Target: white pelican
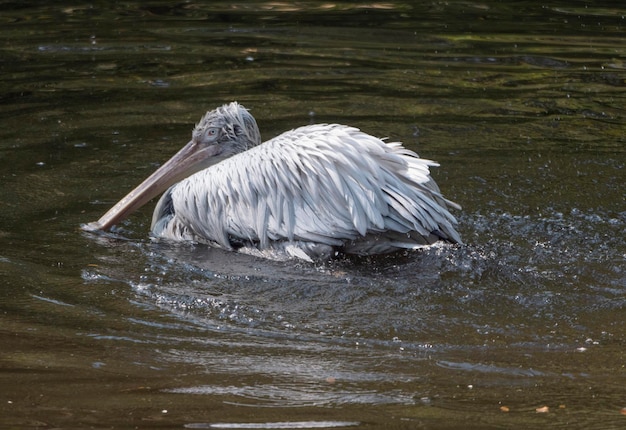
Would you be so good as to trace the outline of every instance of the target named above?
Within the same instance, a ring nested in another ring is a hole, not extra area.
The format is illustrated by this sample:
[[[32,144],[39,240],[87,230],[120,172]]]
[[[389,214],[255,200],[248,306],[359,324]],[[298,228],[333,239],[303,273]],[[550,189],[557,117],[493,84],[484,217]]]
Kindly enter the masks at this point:
[[[322,259],[341,253],[364,255],[386,253],[401,249],[415,249],[433,244],[438,239],[460,244],[461,240],[454,226],[457,222],[446,207],[461,207],[442,197],[428,169],[438,163],[423,159],[397,142],[386,143],[353,127],[335,124],[310,125],[291,130],[263,143],[255,119],[243,106],[233,102],[206,113],[193,130],[191,141],[98,220],[83,226],[86,231],[107,230],[165,190],[154,211],[151,228],[153,237],[181,241],[193,241],[245,252],[257,251],[265,256],[275,254],[307,260]]]

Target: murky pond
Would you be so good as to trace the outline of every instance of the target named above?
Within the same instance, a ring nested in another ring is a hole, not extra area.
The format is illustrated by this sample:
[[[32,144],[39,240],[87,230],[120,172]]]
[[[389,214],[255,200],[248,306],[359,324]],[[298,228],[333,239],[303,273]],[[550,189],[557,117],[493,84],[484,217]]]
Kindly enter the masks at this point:
[[[624,428],[626,420],[626,7],[580,2],[474,2],[452,0],[419,4],[338,2],[139,2],[54,6],[41,2],[0,2],[0,167],[0,268],[0,427],[7,428],[559,428]],[[457,212],[465,245],[437,245],[425,250],[370,258],[343,258],[322,264],[270,261],[200,246],[150,242],[150,204],[105,236],[86,234],[78,226],[96,218],[188,141],[192,127],[205,111],[234,99],[252,110],[266,139],[297,126],[319,122],[352,124],[371,134],[397,140],[441,165],[433,173],[446,196],[464,206]]]

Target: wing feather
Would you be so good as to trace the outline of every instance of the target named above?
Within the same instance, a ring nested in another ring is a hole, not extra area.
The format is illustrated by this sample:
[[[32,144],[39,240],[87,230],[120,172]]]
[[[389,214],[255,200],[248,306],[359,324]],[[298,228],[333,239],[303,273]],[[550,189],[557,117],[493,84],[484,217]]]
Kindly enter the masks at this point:
[[[232,238],[257,243],[261,249],[268,247],[272,241],[309,242],[337,246],[371,235],[388,233],[389,242],[401,247],[420,246],[430,241],[433,231],[440,231],[452,240],[461,240],[454,228],[456,221],[445,207],[446,202],[430,177],[429,168],[438,164],[421,158],[398,143],[388,143],[350,127],[321,124],[292,130],[249,150],[227,159],[182,181],[171,189],[168,201],[160,206],[172,208],[167,223],[183,226],[196,237],[230,248]],[[363,241],[362,249],[383,249],[387,244]],[[411,231],[418,233],[423,239],[413,239],[405,234]]]

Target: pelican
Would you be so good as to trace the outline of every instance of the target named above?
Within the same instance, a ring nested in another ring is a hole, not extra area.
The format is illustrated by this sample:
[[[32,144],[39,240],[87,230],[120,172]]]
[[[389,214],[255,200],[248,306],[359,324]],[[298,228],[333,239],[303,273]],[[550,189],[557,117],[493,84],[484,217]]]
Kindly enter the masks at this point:
[[[233,102],[206,113],[193,130],[191,140],[176,154],[96,221],[82,226],[87,231],[107,230],[164,191],[154,210],[150,232],[154,238],[202,243],[240,252],[260,252],[263,256],[278,255],[310,261],[329,258],[340,253],[366,255],[387,253],[403,249],[419,249],[441,240],[461,244],[461,239],[454,226],[458,223],[447,207],[461,209],[459,205],[444,198],[428,169],[439,164],[420,157],[397,142],[387,143],[356,128],[337,124],[316,124],[293,129],[263,143],[254,117],[240,104]]]

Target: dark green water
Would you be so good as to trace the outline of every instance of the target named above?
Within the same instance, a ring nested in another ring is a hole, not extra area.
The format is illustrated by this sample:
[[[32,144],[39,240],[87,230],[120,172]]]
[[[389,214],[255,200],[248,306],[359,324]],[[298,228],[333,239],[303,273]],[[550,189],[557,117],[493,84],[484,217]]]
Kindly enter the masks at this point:
[[[206,428],[223,422],[240,429],[253,422],[260,428],[349,425],[353,428],[567,428],[604,429],[625,427],[626,423],[626,286],[626,6],[605,2],[467,2],[453,1],[420,4],[337,2],[147,2],[51,6],[46,2],[0,2],[0,249],[0,428]],[[433,173],[446,196],[464,206],[457,214],[465,246],[437,246],[425,251],[368,259],[341,260],[320,266],[267,261],[207,248],[150,243],[148,239],[151,205],[122,224],[114,237],[94,237],[79,230],[80,223],[91,222],[188,141],[193,125],[206,110],[236,99],[252,110],[266,139],[308,122],[342,122],[405,144],[442,165]]]

